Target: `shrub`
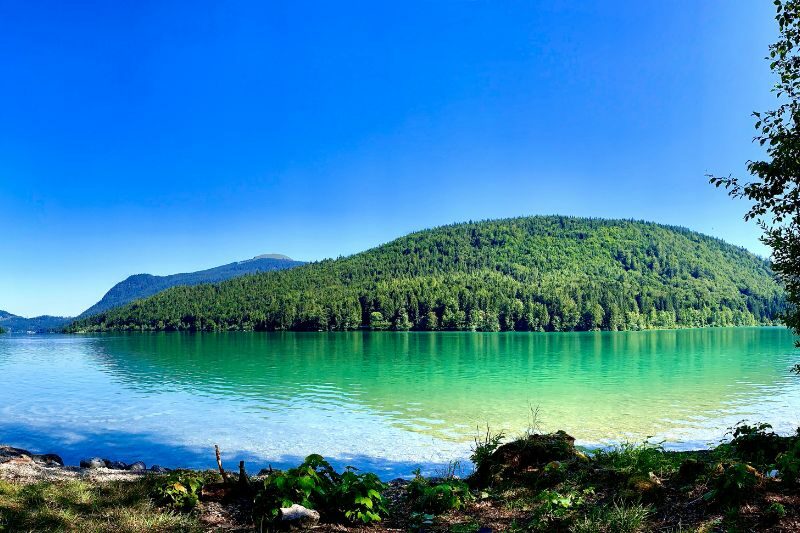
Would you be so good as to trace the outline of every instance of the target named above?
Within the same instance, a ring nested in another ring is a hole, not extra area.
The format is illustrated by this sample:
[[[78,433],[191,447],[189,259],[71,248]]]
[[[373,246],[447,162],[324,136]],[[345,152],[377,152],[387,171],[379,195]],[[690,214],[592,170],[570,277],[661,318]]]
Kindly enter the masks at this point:
[[[715,472],[710,480],[712,489],[703,495],[703,498],[708,501],[731,504],[739,502],[747,496],[757,484],[759,479],[758,472],[750,465],[743,463],[722,464],[721,462],[717,467]]]
[[[175,471],[160,479],[158,481],[153,488],[153,492],[159,504],[178,510],[188,511],[194,508],[199,501],[200,492],[202,488],[208,481],[204,473],[191,471]]]
[[[787,483],[793,483],[800,480],[800,438],[796,438],[788,450],[778,455],[776,459],[776,465],[780,473],[781,479]]]
[[[348,467],[341,476],[334,492],[334,498],[336,502],[336,510],[343,515],[346,519],[354,522],[358,521],[366,524],[372,522],[380,521],[387,511],[382,493],[387,487],[376,475],[371,473],[357,474],[354,468]]]
[[[481,436],[476,436],[474,440],[475,444],[470,455],[470,459],[474,464],[477,469],[486,464],[494,452],[500,445],[505,436],[504,432],[492,433],[488,425],[487,425],[485,434]]]
[[[730,444],[739,458],[747,462],[764,466],[773,464],[778,454],[785,450],[784,439],[771,431],[771,424],[763,423],[752,426],[740,423],[732,429],[732,439]]]
[[[387,512],[382,494],[386,486],[372,473],[358,474],[352,467],[348,467],[343,474],[338,474],[322,456],[314,454],[307,457],[303,463],[297,467],[284,471],[275,471],[263,480],[254,500],[254,517],[257,523],[278,518],[280,508],[297,504],[316,510],[332,519],[344,518],[348,520],[368,523],[380,520]]]
[[[767,518],[772,521],[777,521],[786,516],[787,512],[785,506],[777,502],[772,502],[767,508],[765,513]]]
[[[434,483],[423,477],[417,471],[414,479],[406,486],[406,493],[412,510],[417,513],[428,514],[441,514],[453,510],[461,509],[467,502],[472,500],[473,496],[465,482],[461,480],[453,478]]]

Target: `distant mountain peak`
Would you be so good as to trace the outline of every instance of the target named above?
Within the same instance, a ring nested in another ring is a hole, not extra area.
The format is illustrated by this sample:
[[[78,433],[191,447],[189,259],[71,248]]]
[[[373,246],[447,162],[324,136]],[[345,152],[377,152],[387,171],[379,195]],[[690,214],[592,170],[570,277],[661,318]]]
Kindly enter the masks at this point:
[[[293,261],[293,259],[288,256],[281,254],[269,253],[271,254],[262,254],[254,257],[250,260],[271,259]]]

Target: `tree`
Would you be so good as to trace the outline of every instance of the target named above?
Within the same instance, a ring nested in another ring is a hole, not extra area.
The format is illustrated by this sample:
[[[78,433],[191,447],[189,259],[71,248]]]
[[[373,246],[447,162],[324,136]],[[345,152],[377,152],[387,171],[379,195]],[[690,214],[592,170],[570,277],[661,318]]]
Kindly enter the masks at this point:
[[[6,333],[6,330],[4,328],[0,327],[0,334],[2,334]]]
[[[370,314],[370,328],[374,330],[385,330],[389,328],[389,321],[385,320],[382,313],[377,311],[375,311]]]
[[[781,102],[774,110],[753,113],[757,132],[755,139],[766,151],[764,160],[747,162],[747,171],[756,179],[745,183],[738,178],[709,176],[711,183],[718,187],[723,186],[731,197],[748,199],[753,202],[744,220],[755,220],[763,230],[762,241],[772,249],[772,269],[785,286],[790,306],[784,317],[785,323],[800,335],[800,213],[800,0],[775,0],[780,38],[769,49],[770,68],[779,78],[772,90]]]
[[[409,319],[408,314],[405,308],[401,308],[398,312],[393,324],[393,329],[400,331],[406,331],[412,328],[412,324]]]

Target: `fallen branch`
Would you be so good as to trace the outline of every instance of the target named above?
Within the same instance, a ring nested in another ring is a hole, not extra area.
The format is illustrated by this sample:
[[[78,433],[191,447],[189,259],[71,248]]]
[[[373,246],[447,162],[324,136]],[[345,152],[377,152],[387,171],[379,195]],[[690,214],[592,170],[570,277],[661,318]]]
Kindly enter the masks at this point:
[[[228,483],[229,481],[228,475],[225,471],[222,464],[220,451],[218,445],[215,445],[215,449],[216,459],[218,466],[219,471],[222,477],[224,482]]]

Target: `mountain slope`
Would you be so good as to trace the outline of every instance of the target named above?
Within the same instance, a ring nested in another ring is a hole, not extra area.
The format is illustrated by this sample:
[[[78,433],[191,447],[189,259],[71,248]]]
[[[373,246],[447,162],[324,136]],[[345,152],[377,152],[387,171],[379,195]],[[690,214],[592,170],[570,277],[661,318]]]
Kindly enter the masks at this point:
[[[11,314],[5,311],[0,311],[0,327],[9,332],[43,332],[59,330],[72,321],[73,317],[61,317],[45,315],[31,318],[27,318]]]
[[[376,328],[519,330],[629,329],[770,323],[784,307],[784,294],[772,277],[768,263],[745,250],[686,229],[636,221],[542,216],[450,225],[418,232],[353,256],[305,265],[291,270],[237,278],[214,285],[172,288],[146,299],[73,323],[70,331],[96,331],[110,329],[183,330],[243,329],[248,330],[296,329],[301,330],[350,329],[366,325]]]
[[[303,264],[305,262],[295,261],[286,256],[277,254],[264,254],[252,259],[228,264],[201,271],[163,276],[156,276],[148,274],[141,274],[133,275],[112,287],[103,297],[100,301],[82,313],[79,317],[85,317],[106,311],[115,307],[121,306],[138,299],[148,297],[171,287],[183,285],[191,286],[206,283],[214,283],[244,275],[292,268]]]

